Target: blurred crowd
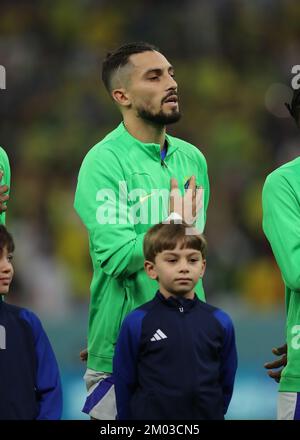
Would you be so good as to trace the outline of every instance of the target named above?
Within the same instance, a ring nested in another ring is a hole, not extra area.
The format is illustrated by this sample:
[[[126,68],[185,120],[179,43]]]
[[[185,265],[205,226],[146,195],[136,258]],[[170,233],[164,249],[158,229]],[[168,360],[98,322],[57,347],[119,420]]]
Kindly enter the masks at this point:
[[[10,158],[12,171],[11,199],[7,217],[7,226],[16,236],[16,278],[11,301],[32,306],[43,315],[62,317],[74,306],[86,305],[89,299],[89,285],[92,273],[86,232],[73,210],[73,200],[78,171],[82,160],[88,150],[119,123],[120,116],[103,87],[100,76],[102,59],[108,50],[130,41],[147,41],[158,46],[175,67],[183,116],[180,122],[169,128],[170,133],[197,145],[206,156],[211,186],[211,194],[206,231],[209,247],[208,258],[209,262],[205,283],[207,296],[212,303],[221,297],[234,301],[243,301],[258,311],[283,306],[283,284],[269,246],[262,232],[261,193],[264,180],[269,171],[299,155],[300,135],[284,108],[284,101],[290,98],[291,67],[300,63],[300,3],[292,0],[205,0],[125,1],[88,0],[26,1],[2,0],[0,7],[0,64],[6,67],[6,90],[0,90],[0,145],[5,148]]]

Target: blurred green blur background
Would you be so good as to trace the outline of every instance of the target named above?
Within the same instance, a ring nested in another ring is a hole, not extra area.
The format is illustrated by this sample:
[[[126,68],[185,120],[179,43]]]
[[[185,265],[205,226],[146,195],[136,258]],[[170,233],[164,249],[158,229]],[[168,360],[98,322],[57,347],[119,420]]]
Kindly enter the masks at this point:
[[[261,190],[266,175],[275,168],[299,155],[300,137],[283,104],[291,97],[292,66],[300,64],[300,3],[293,0],[168,0],[164,1],[142,0],[113,1],[97,0],[0,0],[0,64],[6,68],[6,90],[0,90],[0,142],[10,157],[12,172],[11,198],[6,223],[14,235],[16,243],[15,263],[16,275],[9,301],[32,309],[40,316],[52,342],[61,368],[64,388],[64,419],[86,418],[81,412],[85,394],[82,378],[85,369],[79,358],[79,352],[86,344],[87,323],[91,269],[86,232],[73,210],[73,200],[77,176],[82,159],[90,148],[119,123],[120,115],[111,102],[100,80],[101,62],[107,51],[129,41],[146,41],[157,45],[175,67],[183,116],[180,122],[170,128],[169,132],[198,146],[207,158],[211,187],[211,195],[206,231],[209,247],[205,288],[208,301],[225,309],[232,317],[235,324],[240,362],[234,394],[228,417],[234,419],[271,419],[276,417],[276,385],[266,375],[262,363],[272,359],[271,348],[284,342],[285,315],[283,282],[261,228]]]

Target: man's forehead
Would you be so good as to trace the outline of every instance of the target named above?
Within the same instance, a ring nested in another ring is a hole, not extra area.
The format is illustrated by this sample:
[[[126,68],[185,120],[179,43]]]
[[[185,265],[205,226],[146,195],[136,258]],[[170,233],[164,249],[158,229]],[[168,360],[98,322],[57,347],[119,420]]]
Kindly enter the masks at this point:
[[[130,55],[130,64],[133,66],[134,70],[143,71],[161,69],[169,68],[171,66],[167,59],[160,52],[154,51],[147,51],[141,53]]]

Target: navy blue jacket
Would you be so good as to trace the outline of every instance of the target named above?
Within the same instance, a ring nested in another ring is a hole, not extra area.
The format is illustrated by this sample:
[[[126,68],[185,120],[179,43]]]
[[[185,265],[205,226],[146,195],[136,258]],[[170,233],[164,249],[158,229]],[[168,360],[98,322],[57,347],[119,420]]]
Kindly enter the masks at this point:
[[[62,393],[58,366],[49,341],[40,321],[35,314],[26,309],[4,303],[0,295],[0,419],[7,420],[60,419],[62,411]]]
[[[132,311],[123,321],[116,347],[113,365],[113,373],[115,385],[118,419],[122,420],[135,419],[153,420],[157,419],[172,420],[201,420],[224,419],[232,394],[237,364],[237,357],[233,324],[229,316],[224,312],[199,300],[197,296],[192,300],[172,297],[166,299],[159,291],[153,300]]]

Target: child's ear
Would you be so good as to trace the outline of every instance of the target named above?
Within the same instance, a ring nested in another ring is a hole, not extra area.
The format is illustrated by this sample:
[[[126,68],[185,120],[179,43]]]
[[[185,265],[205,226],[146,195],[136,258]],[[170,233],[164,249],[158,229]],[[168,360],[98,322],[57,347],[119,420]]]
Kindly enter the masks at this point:
[[[203,277],[206,269],[206,259],[203,259],[202,262],[202,268],[200,276],[201,279]]]
[[[144,268],[147,274],[151,279],[156,280],[157,280],[158,277],[157,274],[155,267],[155,263],[152,262],[148,260],[145,260],[144,264]]]

